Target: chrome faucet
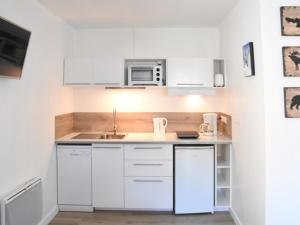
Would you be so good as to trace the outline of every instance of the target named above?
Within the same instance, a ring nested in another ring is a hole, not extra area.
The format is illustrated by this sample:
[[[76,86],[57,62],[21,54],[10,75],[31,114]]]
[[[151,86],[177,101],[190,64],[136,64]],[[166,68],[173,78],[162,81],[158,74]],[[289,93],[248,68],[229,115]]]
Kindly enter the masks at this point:
[[[113,111],[113,134],[116,135],[117,133],[116,117],[117,110],[115,109],[117,108],[114,108]]]

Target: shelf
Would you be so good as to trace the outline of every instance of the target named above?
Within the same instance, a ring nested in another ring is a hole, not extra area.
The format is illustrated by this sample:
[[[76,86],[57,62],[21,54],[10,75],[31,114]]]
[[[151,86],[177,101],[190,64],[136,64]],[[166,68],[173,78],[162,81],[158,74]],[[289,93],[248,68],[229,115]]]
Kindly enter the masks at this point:
[[[218,168],[217,171],[217,182],[216,186],[219,187],[230,187],[230,169],[228,168]]]
[[[229,189],[223,188],[225,189],[217,189],[216,194],[217,194],[216,201],[216,207],[230,207],[230,194],[231,190]]]
[[[226,212],[230,210],[230,206],[215,206],[214,211],[217,212]]]
[[[226,163],[219,163],[217,166],[217,168],[230,168],[231,166]]]
[[[230,159],[230,147],[227,146],[229,145],[218,145],[217,152],[217,167],[222,168],[229,168],[231,166]]]

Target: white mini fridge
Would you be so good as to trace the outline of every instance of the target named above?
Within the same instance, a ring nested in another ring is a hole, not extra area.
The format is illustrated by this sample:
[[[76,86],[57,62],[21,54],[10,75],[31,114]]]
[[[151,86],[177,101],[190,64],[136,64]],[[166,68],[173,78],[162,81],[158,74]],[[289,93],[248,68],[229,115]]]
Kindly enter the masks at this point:
[[[214,213],[214,147],[201,145],[195,146],[187,146],[177,145],[175,148],[175,168],[174,201],[174,208],[175,214],[211,213]]]

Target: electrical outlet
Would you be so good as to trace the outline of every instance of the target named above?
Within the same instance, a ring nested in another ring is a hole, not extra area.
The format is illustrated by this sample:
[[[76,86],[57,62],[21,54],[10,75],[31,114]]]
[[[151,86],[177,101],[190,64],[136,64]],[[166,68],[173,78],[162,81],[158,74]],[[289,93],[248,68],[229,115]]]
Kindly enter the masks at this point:
[[[227,117],[223,116],[221,116],[221,121],[226,124],[227,124]]]

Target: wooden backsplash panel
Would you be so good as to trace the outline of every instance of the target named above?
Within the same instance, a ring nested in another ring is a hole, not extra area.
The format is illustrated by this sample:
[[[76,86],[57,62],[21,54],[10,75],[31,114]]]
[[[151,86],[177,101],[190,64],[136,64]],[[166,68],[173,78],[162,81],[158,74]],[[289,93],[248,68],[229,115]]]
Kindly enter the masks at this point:
[[[130,113],[124,112],[119,112],[117,115],[117,124],[118,132],[153,132],[153,124],[152,119],[155,117],[165,117],[168,121],[167,132],[173,132],[181,130],[199,130],[199,126],[203,121],[203,113],[185,112],[134,112]],[[113,126],[113,118],[112,113],[105,112],[103,113],[94,113],[76,112],[67,114],[59,115],[55,117],[55,139],[59,138],[73,132],[88,132],[107,131],[111,131]],[[231,116],[223,113],[218,113],[218,131],[231,136]],[[221,115],[227,117],[227,125],[221,121]]]
[[[167,132],[174,132],[180,130],[198,130],[200,125],[203,121],[203,113],[183,112],[135,112],[131,113],[123,112],[119,112],[117,115],[117,127],[119,132],[153,132],[153,124],[152,119],[155,117],[165,117],[168,121]],[[76,112],[78,113],[74,113],[74,131],[77,132],[100,131],[111,131],[113,124],[113,118],[112,113],[86,113],[82,112],[80,113]],[[222,113],[218,113],[218,127],[220,131],[226,134],[231,135],[231,117],[228,115]],[[227,118],[227,125],[222,123],[220,119],[221,114]]]
[[[67,113],[69,114],[64,114],[56,116],[55,119],[55,139],[62,137],[73,132],[74,132],[74,113]]]

